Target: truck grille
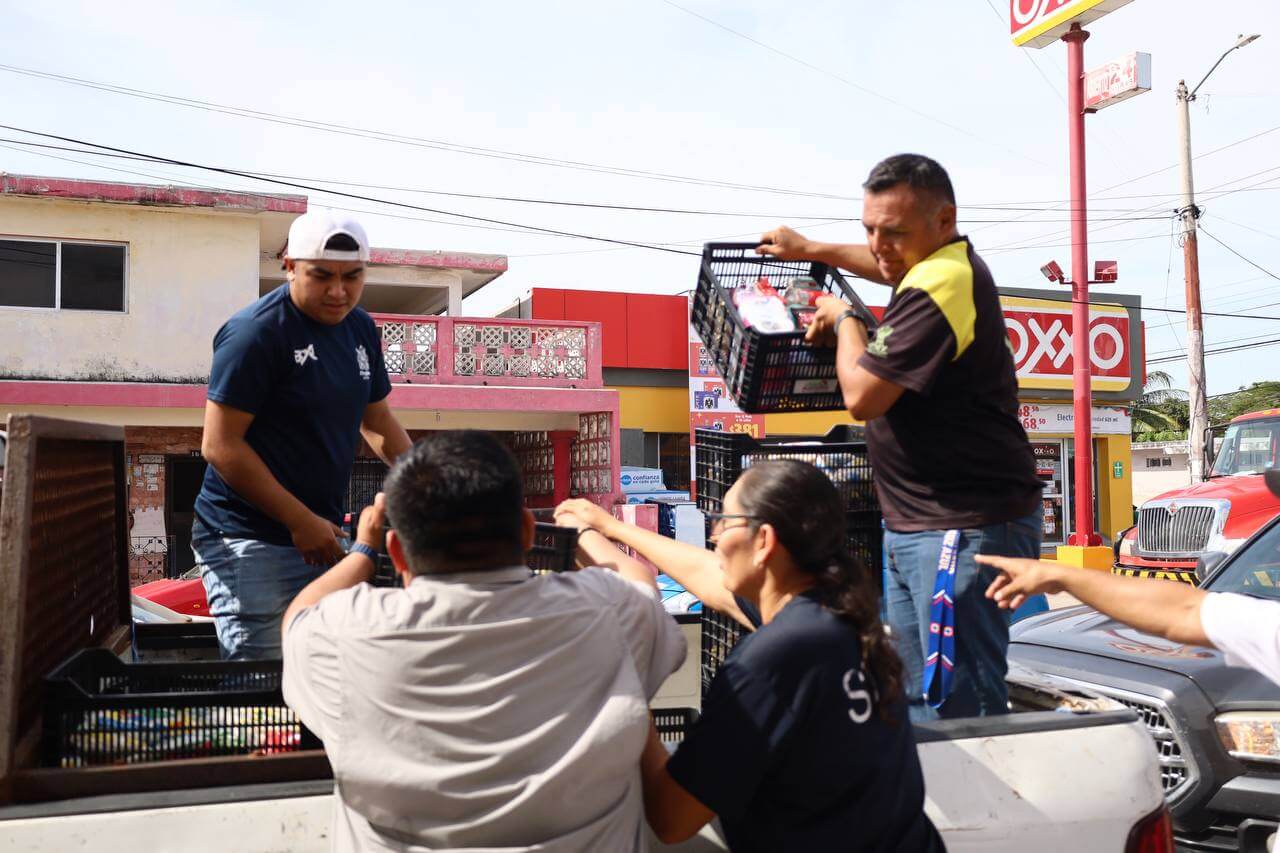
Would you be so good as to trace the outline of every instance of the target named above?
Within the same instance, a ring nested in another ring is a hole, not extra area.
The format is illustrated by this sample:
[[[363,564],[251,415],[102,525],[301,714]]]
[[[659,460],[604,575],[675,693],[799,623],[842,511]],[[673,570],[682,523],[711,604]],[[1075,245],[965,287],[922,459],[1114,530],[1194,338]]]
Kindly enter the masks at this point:
[[[1142,508],[1139,515],[1138,542],[1139,549],[1144,553],[1167,554],[1188,554],[1202,551],[1213,533],[1218,519],[1218,507],[1213,505],[1182,504],[1163,502],[1155,506],[1147,505]],[[1176,512],[1170,513],[1169,508],[1174,507]]]
[[[1183,756],[1181,743],[1170,725],[1167,715],[1159,706],[1139,701],[1129,697],[1109,694],[1112,698],[1133,710],[1146,727],[1153,740],[1157,753],[1162,785],[1166,798],[1171,797],[1192,778],[1192,773],[1187,761]]]

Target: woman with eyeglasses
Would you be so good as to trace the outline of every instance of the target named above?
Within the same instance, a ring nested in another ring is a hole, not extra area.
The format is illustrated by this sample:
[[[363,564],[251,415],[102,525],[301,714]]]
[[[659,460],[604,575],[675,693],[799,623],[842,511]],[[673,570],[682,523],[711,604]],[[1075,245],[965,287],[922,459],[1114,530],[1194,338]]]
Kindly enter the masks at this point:
[[[581,529],[579,546],[593,565],[607,564],[617,545],[628,546],[710,606],[754,630],[740,640],[719,670],[704,699],[701,718],[673,754],[669,755],[652,728],[641,766],[647,820],[658,837],[667,844],[688,839],[718,815],[731,851],[943,851],[943,842],[923,810],[924,783],[903,695],[902,667],[880,624],[876,586],[870,571],[856,563],[846,547],[844,505],[829,478],[813,466],[795,461],[766,461],[747,470],[725,496],[723,513],[711,515],[714,553],[624,523],[588,501],[571,500],[557,508],[556,523]]]

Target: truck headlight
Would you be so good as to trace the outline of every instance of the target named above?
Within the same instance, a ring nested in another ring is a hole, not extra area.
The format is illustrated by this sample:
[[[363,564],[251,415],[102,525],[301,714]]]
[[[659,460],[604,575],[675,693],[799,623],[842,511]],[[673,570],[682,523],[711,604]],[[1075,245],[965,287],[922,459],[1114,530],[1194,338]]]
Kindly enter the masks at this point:
[[[1280,712],[1232,712],[1216,716],[1215,721],[1219,737],[1225,749],[1233,756],[1246,761],[1255,761],[1280,764]]]
[[[1135,553],[1136,539],[1126,536],[1119,541],[1118,557],[1133,557]]]

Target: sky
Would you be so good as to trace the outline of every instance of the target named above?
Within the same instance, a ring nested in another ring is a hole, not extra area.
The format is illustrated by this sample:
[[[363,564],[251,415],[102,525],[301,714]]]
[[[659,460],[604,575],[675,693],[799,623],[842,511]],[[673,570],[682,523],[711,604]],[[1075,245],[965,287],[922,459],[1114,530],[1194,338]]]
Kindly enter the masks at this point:
[[[949,168],[961,206],[961,225],[1003,286],[1047,286],[1038,267],[1053,258],[1070,270],[1064,44],[1028,51],[1012,46],[1002,0],[789,0],[676,0],[504,2],[302,2],[200,4],[0,1],[5,28],[0,65],[259,112],[273,122],[0,70],[0,123],[189,162],[300,177],[306,183],[376,198],[369,202],[309,191],[312,206],[358,210],[375,246],[506,254],[510,271],[465,302],[464,313],[483,316],[506,308],[537,286],[675,294],[695,286],[700,246],[708,240],[749,239],[782,222],[820,240],[860,241],[860,183],[878,159],[904,150],[929,154]],[[1140,295],[1145,308],[1183,309],[1182,253],[1172,220],[1180,186],[1174,89],[1182,77],[1194,85],[1241,33],[1262,33],[1262,39],[1226,57],[1191,107],[1195,181],[1201,207],[1200,264],[1204,310],[1242,316],[1205,318],[1206,350],[1280,337],[1280,230],[1273,212],[1280,191],[1280,4],[1258,0],[1136,0],[1089,26],[1086,69],[1138,49],[1152,54],[1153,90],[1087,118],[1091,259],[1118,260],[1120,280],[1106,290]],[[185,183],[261,191],[297,191],[253,180],[179,167],[22,147],[7,140],[37,138],[0,130],[0,171],[148,183]],[[1280,345],[1207,356],[1209,394],[1280,376]],[[1182,313],[1145,312],[1149,359],[1182,355],[1186,334]],[[441,192],[697,211],[643,212],[455,197]],[[663,251],[528,231],[529,227],[664,246]],[[1152,363],[1186,388],[1185,362]],[[884,304],[887,291],[866,284],[858,288],[869,304]],[[289,124],[288,117],[329,124],[331,131]]]

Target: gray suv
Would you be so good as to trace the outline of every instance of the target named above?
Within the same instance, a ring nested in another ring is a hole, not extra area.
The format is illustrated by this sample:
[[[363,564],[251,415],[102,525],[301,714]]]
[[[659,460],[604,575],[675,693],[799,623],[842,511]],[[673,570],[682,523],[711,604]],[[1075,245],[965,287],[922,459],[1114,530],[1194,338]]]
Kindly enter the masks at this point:
[[[1280,827],[1280,687],[1253,670],[1226,666],[1219,651],[1177,643],[1131,629],[1085,606],[1047,612],[1021,621],[1011,628],[1010,659],[1031,669],[1053,674],[1113,698],[1133,709],[1146,724],[1159,758],[1165,797],[1174,818],[1177,849],[1184,851],[1265,851]],[[1280,520],[1277,516],[1203,579],[1201,588],[1280,601]]]

